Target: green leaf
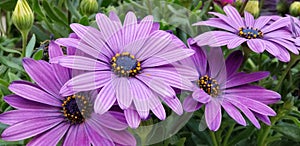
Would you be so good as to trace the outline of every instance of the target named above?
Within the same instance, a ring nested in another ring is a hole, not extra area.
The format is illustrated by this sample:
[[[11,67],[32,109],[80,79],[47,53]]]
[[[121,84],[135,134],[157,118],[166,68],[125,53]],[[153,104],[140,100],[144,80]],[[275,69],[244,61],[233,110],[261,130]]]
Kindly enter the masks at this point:
[[[47,39],[49,39],[49,35],[41,30],[40,28],[34,25],[33,26],[31,30],[31,32],[35,34],[37,37],[36,36],[37,40],[43,41]]]
[[[17,80],[21,80],[18,76],[10,72],[8,72],[9,81],[11,82]]]
[[[6,81],[2,79],[0,79],[0,84],[6,87],[10,86],[8,85],[10,84]]]
[[[251,136],[255,130],[256,129],[252,126],[250,127],[246,127],[246,129],[238,133],[240,134],[236,135],[230,140],[228,145],[234,145],[238,143],[239,142],[244,139],[249,138],[249,136]]]
[[[0,44],[0,49],[6,52],[11,53],[15,53],[21,55],[21,52],[17,51],[18,50],[11,49],[4,47],[1,45]]]
[[[277,125],[273,127],[274,130],[282,134],[287,138],[294,141],[299,142],[300,142],[300,127],[297,126],[293,124],[287,123],[282,122]]]
[[[63,11],[54,6],[53,8],[55,12],[57,15],[58,16],[59,16],[62,21],[67,22],[68,21],[67,16],[67,14],[63,13]]]
[[[81,17],[80,13],[79,13],[73,5],[71,1],[72,0],[68,0],[66,1],[68,10],[70,11],[73,16],[74,16],[79,20]]]
[[[45,16],[40,7],[39,0],[33,0],[33,11],[41,17],[44,18]]]
[[[26,55],[24,56],[29,57],[30,57],[35,46],[36,42],[36,37],[34,33],[28,44],[26,47]]]
[[[17,2],[17,0],[2,0],[0,3],[0,8],[8,11],[13,11]]]
[[[79,22],[81,24],[87,26],[89,25],[89,20],[87,16],[85,16],[81,18]]]
[[[59,18],[56,13],[55,13],[50,5],[47,0],[43,0],[42,4],[47,16],[52,20],[58,23],[59,24],[63,25],[68,26],[67,22],[64,21],[60,19]]]
[[[44,50],[43,49],[40,49],[33,55],[33,59],[37,60],[41,60],[43,58],[43,54]]]
[[[0,63],[2,63],[7,66],[11,68],[17,69],[18,70],[24,72],[24,69],[19,65],[9,60],[8,60],[4,57],[0,57]]]

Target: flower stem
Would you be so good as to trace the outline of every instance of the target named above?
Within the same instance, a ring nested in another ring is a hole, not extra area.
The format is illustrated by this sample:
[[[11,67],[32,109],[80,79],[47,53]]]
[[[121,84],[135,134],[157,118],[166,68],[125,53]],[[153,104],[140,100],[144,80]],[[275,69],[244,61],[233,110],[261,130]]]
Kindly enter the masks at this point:
[[[292,67],[300,58],[300,57],[293,54],[291,54],[291,59],[282,75],[275,88],[273,89],[276,91],[278,91],[280,88],[283,81],[288,73]]]
[[[244,10],[249,0],[245,0],[242,5],[239,11],[240,14],[242,15],[244,12]]]
[[[218,146],[218,145],[215,134],[214,132],[210,131],[210,135],[212,139],[213,144],[214,146]]]
[[[235,123],[231,125],[224,140],[223,145],[227,145],[228,141],[233,130],[235,125]]]
[[[28,35],[28,31],[23,31],[21,32],[22,38],[22,57],[25,57],[26,53],[27,39]]]

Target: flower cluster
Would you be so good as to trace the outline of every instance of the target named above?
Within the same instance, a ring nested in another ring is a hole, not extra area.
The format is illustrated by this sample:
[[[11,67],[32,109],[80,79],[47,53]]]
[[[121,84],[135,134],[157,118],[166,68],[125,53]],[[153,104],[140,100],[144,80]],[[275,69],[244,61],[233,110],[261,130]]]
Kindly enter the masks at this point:
[[[228,50],[240,47],[248,48],[256,53],[267,52],[282,62],[290,62],[290,53],[299,54],[300,44],[300,22],[295,18],[289,17],[262,16],[256,19],[249,13],[244,11],[244,19],[233,6],[228,5],[223,8],[226,15],[214,12],[209,12],[216,17],[193,24],[197,26],[208,26],[217,28],[218,30],[209,31],[187,40],[187,46],[176,36],[166,31],[159,30],[159,23],[154,23],[153,16],[147,16],[139,21],[133,12],[127,12],[123,23],[115,12],[110,12],[109,17],[101,13],[95,15],[98,28],[75,23],[70,25],[73,32],[69,37],[50,41],[49,46],[49,62],[23,58],[23,65],[25,70],[34,82],[22,81],[15,81],[8,88],[15,94],[4,97],[4,100],[16,109],[0,114],[0,122],[10,125],[2,134],[2,140],[15,141],[34,137],[27,145],[36,145],[42,143],[49,145],[56,145],[61,139],[63,145],[136,145],[136,141],[132,134],[127,131],[127,127],[138,128],[141,121],[156,117],[161,120],[165,120],[167,116],[166,108],[170,108],[178,115],[182,115],[184,111],[189,112],[198,111],[203,105],[206,124],[210,130],[216,131],[220,128],[223,108],[229,116],[241,125],[246,126],[246,121],[241,112],[251,121],[255,127],[260,128],[258,119],[267,124],[271,124],[268,116],[275,116],[276,112],[267,105],[279,102],[281,96],[277,92],[252,84],[269,76],[269,72],[263,71],[248,73],[238,71],[244,60],[243,52],[239,50],[233,52],[225,59],[221,46],[227,46]],[[178,90],[188,93],[182,104],[176,94]],[[63,52],[62,47],[66,47],[66,53]],[[209,45],[209,49],[202,47]]]

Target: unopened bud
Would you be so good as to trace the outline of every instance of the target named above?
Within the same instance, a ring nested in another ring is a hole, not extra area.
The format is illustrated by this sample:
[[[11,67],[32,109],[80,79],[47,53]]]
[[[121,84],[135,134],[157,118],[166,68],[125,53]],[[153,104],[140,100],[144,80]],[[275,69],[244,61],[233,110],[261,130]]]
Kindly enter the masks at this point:
[[[80,5],[80,9],[83,14],[88,16],[97,12],[98,12],[98,4],[97,0],[82,0],[81,4]]]
[[[259,2],[258,0],[254,0],[252,1],[248,1],[248,2],[245,7],[245,11],[246,11],[250,13],[255,17],[258,17],[260,13]]]
[[[26,0],[18,0],[14,12],[13,10],[12,19],[13,24],[17,27],[20,32],[28,32],[31,28],[33,24],[34,20],[34,15],[31,9]]]
[[[293,2],[290,7],[290,14],[293,16],[299,16],[300,14],[300,2]]]

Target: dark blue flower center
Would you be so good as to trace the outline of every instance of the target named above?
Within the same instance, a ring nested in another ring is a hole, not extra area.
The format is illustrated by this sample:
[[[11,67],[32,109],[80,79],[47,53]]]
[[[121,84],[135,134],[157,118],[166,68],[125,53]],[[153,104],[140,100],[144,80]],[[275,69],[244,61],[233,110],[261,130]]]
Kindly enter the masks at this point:
[[[204,90],[205,92],[213,97],[217,97],[218,96],[220,92],[220,88],[218,83],[215,79],[211,78],[207,75],[200,77],[198,81],[197,80],[197,85],[198,85],[200,89]]]
[[[88,118],[90,115],[92,110],[92,106],[88,100],[83,96],[79,95],[74,95],[66,97],[62,104],[63,112],[63,113],[67,120],[68,121],[72,124],[79,124],[83,122],[84,122],[85,118]]]
[[[112,71],[117,75],[120,76],[125,77],[134,76],[138,74],[141,70],[141,65],[140,63],[134,56],[127,52],[124,52],[120,54],[116,54],[111,60]]]
[[[238,35],[247,39],[263,38],[263,34],[260,30],[248,27],[247,28],[241,27],[239,30],[239,31]]]

